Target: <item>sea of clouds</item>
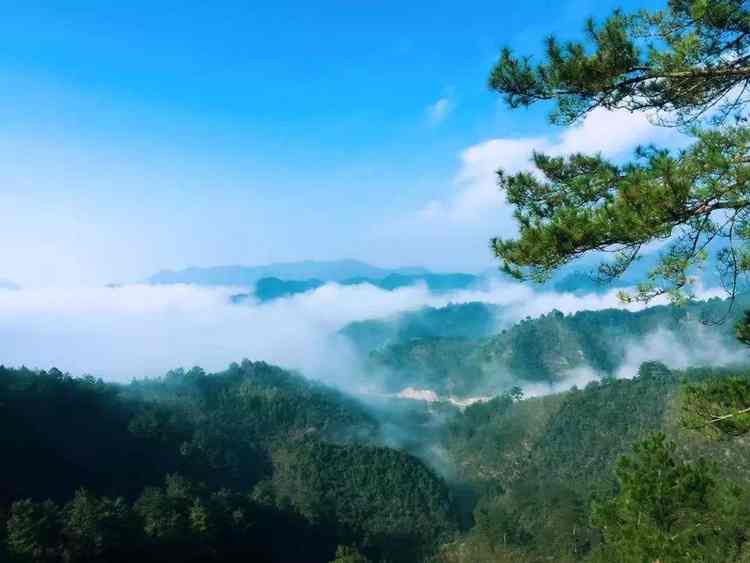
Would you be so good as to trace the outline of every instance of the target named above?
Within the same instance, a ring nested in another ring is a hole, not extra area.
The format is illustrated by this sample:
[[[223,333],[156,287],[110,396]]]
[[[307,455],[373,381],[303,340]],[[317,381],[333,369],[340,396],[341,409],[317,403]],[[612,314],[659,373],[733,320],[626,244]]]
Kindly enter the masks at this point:
[[[232,305],[230,297],[238,288],[212,288],[184,285],[129,285],[117,287],[0,290],[0,363],[46,370],[53,366],[76,375],[90,374],[112,382],[158,376],[175,367],[201,366],[208,371],[217,371],[240,359],[262,360],[302,372],[314,378],[352,390],[358,387],[359,362],[345,338],[336,333],[352,321],[386,317],[422,307],[479,301],[504,306],[500,325],[508,325],[528,316],[535,317],[555,309],[568,313],[617,307],[635,309],[643,306],[622,304],[614,292],[577,296],[572,294],[536,291],[530,286],[496,280],[479,289],[434,294],[421,284],[388,292],[368,284],[345,286],[331,283],[313,291],[264,303],[252,301]],[[635,347],[627,365],[633,366],[645,359],[670,360],[676,350],[666,334],[650,340],[651,348]],[[692,362],[697,352],[688,350],[675,367]],[[594,374],[571,374],[571,380],[580,383]],[[716,347],[705,352],[716,358]],[[628,369],[619,375],[630,376]]]

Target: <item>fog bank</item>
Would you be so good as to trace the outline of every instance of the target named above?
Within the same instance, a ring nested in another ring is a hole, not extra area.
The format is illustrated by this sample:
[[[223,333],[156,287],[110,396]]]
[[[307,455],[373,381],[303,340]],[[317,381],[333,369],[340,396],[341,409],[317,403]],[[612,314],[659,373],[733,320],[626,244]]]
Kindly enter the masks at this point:
[[[158,376],[175,367],[198,365],[209,371],[221,370],[230,363],[245,358],[265,361],[298,370],[327,382],[350,388],[356,385],[358,370],[355,355],[343,338],[336,337],[335,333],[350,322],[388,316],[425,306],[437,306],[475,301],[505,305],[507,312],[501,323],[510,324],[527,316],[534,317],[554,309],[569,313],[585,309],[592,310],[623,306],[614,293],[579,296],[549,292],[541,293],[521,284],[494,281],[481,290],[461,291],[436,295],[420,285],[388,291],[368,285],[342,286],[332,283],[310,292],[261,304],[251,300],[239,305],[230,304],[229,297],[238,289],[226,287],[211,288],[183,285],[154,286],[140,285],[89,288],[0,290],[0,364],[44,369],[54,366],[74,374],[91,374],[110,381],[126,381],[135,377]]]

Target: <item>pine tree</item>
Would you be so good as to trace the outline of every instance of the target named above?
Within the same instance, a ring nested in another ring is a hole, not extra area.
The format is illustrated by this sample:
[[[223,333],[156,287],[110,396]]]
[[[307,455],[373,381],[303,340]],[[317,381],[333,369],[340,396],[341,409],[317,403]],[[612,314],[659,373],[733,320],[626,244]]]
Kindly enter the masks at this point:
[[[627,15],[616,10],[604,23],[586,22],[587,40],[562,44],[554,38],[547,39],[546,60],[539,64],[504,49],[489,79],[490,87],[500,93],[512,109],[546,101],[553,103],[552,122],[569,126],[597,108],[646,113],[656,124],[680,126],[694,138],[689,148],[675,152],[655,147],[639,148],[630,162],[618,165],[597,154],[556,157],[538,153],[532,157],[537,171],[509,175],[500,170],[497,177],[520,226],[517,239],[494,239],[491,245],[506,271],[520,278],[547,279],[555,269],[590,252],[613,251],[615,258],[602,264],[599,271],[605,280],[621,275],[639,256],[644,244],[667,239],[667,249],[631,299],[647,300],[665,293],[677,302],[691,296],[692,272],[706,260],[709,246],[719,240],[717,256],[722,281],[731,297],[736,294],[739,275],[750,270],[750,251],[745,244],[750,237],[750,135],[744,114],[750,94],[750,11],[742,0],[671,0],[665,10]]]

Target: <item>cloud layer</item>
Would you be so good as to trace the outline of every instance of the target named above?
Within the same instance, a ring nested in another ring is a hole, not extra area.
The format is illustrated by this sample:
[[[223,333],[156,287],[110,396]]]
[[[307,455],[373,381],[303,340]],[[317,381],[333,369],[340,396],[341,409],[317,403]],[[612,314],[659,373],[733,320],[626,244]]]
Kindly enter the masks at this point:
[[[585,309],[592,310],[622,306],[614,294],[578,296],[548,292],[539,293],[526,286],[498,281],[487,285],[483,289],[436,295],[421,285],[386,291],[367,284],[351,286],[328,284],[314,291],[266,303],[229,304],[229,296],[237,290],[230,288],[204,288],[184,285],[162,286],[134,285],[110,288],[0,290],[0,363],[12,366],[24,365],[42,369],[54,366],[75,374],[89,373],[110,380],[126,381],[134,377],[156,376],[176,367],[198,365],[212,371],[222,369],[232,362],[247,358],[266,361],[302,371],[311,376],[348,388],[358,385],[357,361],[344,339],[334,336],[338,330],[353,321],[387,316],[421,307],[480,301],[504,305],[506,310],[503,323],[509,324],[527,316],[536,316],[554,309],[569,313]]]

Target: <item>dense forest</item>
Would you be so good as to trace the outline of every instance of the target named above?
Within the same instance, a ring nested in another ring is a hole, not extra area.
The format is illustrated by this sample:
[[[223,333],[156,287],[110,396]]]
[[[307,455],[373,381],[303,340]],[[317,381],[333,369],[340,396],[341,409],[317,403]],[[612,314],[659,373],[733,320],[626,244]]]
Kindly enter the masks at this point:
[[[612,309],[565,315],[557,311],[505,327],[506,308],[475,302],[416,310],[385,319],[357,322],[341,330],[365,359],[364,378],[382,377],[382,392],[354,396],[267,363],[244,361],[216,374],[197,368],[172,370],[160,378],[115,385],[89,376],[75,377],[58,371],[0,368],[0,445],[7,454],[0,468],[0,510],[3,557],[13,561],[128,561],[139,558],[173,561],[225,561],[251,559],[270,561],[603,561],[618,560],[614,529],[621,530],[635,501],[625,500],[635,471],[660,472],[648,463],[668,463],[675,468],[675,479],[697,479],[707,495],[686,514],[693,484],[674,503],[668,524],[678,531],[697,519],[722,523],[707,536],[685,540],[701,561],[727,560],[709,552],[731,544],[736,557],[744,556],[750,515],[745,512],[750,454],[741,416],[717,423],[718,435],[706,433],[702,419],[750,407],[750,374],[731,322],[742,318],[735,308],[729,323],[710,327],[700,322],[727,313],[728,302],[719,300],[650,308],[637,312]],[[677,372],[656,361],[642,363],[633,378],[616,378],[618,368],[633,350],[647,346],[661,333],[686,350],[714,345],[718,354],[744,360],[732,368],[698,367]],[[524,398],[528,384],[557,384],[577,365],[597,375],[585,388]],[[409,384],[438,392],[427,400],[405,399],[394,394]],[[479,391],[495,396],[464,407],[446,399]],[[653,491],[641,491],[637,503],[654,502]],[[656,522],[652,534],[676,535]]]
[[[652,257],[622,302],[650,304],[661,296],[672,303],[632,312],[616,309],[565,314],[557,310],[511,324],[503,307],[474,303],[414,311],[392,318],[355,323],[340,331],[362,358],[362,373],[380,392],[354,396],[273,365],[245,360],[218,373],[178,368],[160,378],[115,385],[90,376],[0,366],[0,562],[251,561],[333,563],[400,562],[463,563],[485,562],[700,563],[750,562],[750,298],[746,292],[750,260],[750,135],[747,108],[750,98],[750,10],[743,0],[669,0],[664,10],[612,14],[602,22],[587,20],[583,41],[546,39],[541,61],[503,48],[488,81],[511,109],[549,102],[551,122],[572,126],[596,112],[641,112],[653,125],[674,126],[690,138],[683,149],[640,147],[629,161],[613,161],[603,154],[532,154],[529,169],[497,170],[496,179],[517,222],[517,231],[494,238],[490,245],[505,274],[563,290],[586,285],[577,276],[554,278],[580,257],[609,253],[596,270],[600,279],[620,284],[645,252]],[[354,261],[197,269],[156,274],[149,282],[255,287],[261,302],[308,291],[325,282],[369,283],[388,290],[419,283],[436,292],[471,287],[475,276],[431,274],[419,268],[385,270]],[[729,300],[695,301],[695,288],[707,263]],[[586,385],[564,385],[578,369],[587,371]]]
[[[421,309],[386,319],[357,322],[341,331],[366,359],[364,378],[382,376],[385,361],[391,371],[380,394],[352,395],[269,364],[245,360],[217,373],[178,368],[157,379],[137,379],[125,385],[48,370],[0,368],[0,445],[7,454],[0,468],[0,510],[3,556],[12,561],[129,561],[140,558],[168,561],[434,561],[648,561],[626,553],[634,546],[649,552],[659,537],[661,554],[676,549],[673,560],[739,561],[748,555],[750,455],[745,414],[706,427],[705,420],[724,412],[742,412],[750,406],[750,371],[730,323],[708,327],[700,322],[727,312],[727,301],[714,300],[681,306],[651,307],[638,312],[610,309],[565,315],[556,311],[500,329],[505,309],[477,302]],[[732,367],[696,367],[680,371],[649,360],[626,378],[614,377],[626,356],[664,333],[686,349],[714,345],[717,353],[743,360]],[[563,382],[568,369],[584,365],[598,375],[584,387],[540,396],[523,396],[528,384]],[[413,383],[440,393],[426,400],[407,399],[390,392]],[[494,397],[462,407],[446,398],[480,390]],[[646,527],[627,528],[648,502],[659,515]],[[704,536],[691,532],[694,522],[711,523]],[[669,502],[653,498],[662,485],[669,487]]]
[[[420,460],[405,452],[378,446],[377,423],[359,403],[332,390],[266,364],[246,362],[210,376],[199,369],[172,371],[159,381],[137,381],[127,386],[107,384],[89,377],[75,378],[57,371],[0,370],[0,441],[6,453],[0,472],[4,485],[0,499],[7,556],[19,560],[131,560],[142,557],[179,561],[239,560],[251,554],[269,561],[329,561],[335,557],[337,546],[354,546],[375,560],[412,561],[423,556],[457,530],[458,520],[447,485]]]
[[[560,561],[651,561],[658,558],[658,548],[653,559],[623,557],[616,547],[607,544],[607,527],[613,524],[598,514],[602,506],[618,502],[630,483],[619,479],[641,441],[663,437],[661,455],[671,463],[691,467],[702,459],[713,461],[705,470],[710,478],[711,500],[700,506],[700,518],[717,521],[710,543],[705,537],[695,541],[693,558],[678,553],[672,561],[732,561],[747,553],[748,513],[746,507],[749,481],[750,445],[745,439],[719,440],[686,422],[689,385],[698,387],[733,376],[747,387],[750,372],[701,369],[673,372],[660,363],[645,363],[633,380],[608,379],[560,394],[518,401],[506,396],[469,407],[446,425],[443,441],[455,462],[460,479],[470,483],[479,496],[474,512],[475,525],[468,534],[446,548],[444,556],[447,561],[537,561],[553,559]],[[696,523],[685,512],[689,499],[680,499],[671,491],[673,505],[659,508],[673,511],[674,532],[683,533]],[[650,497],[654,491],[642,490],[636,503],[660,502]],[[663,467],[651,466],[648,471],[658,472]]]
[[[730,304],[723,300],[696,301],[681,307],[655,306],[635,312],[618,309],[579,312],[566,315],[558,311],[508,325],[505,307],[482,303],[456,304],[441,308],[425,308],[386,319],[363,321],[350,324],[341,331],[363,358],[364,370],[395,393],[406,387],[427,388],[443,396],[466,397],[498,393],[520,383],[561,383],[577,368],[586,368],[597,377],[615,376],[640,350],[658,346],[659,338],[666,335],[672,350],[662,352],[662,358],[676,352],[679,346],[684,360],[691,350],[703,353],[703,357],[685,362],[728,363],[741,356],[742,347],[735,339],[733,326],[741,317],[741,311],[749,302],[747,295],[738,297],[727,319],[720,326],[710,326],[713,320],[726,318]],[[631,367],[633,375],[638,366]]]
[[[630,491],[633,472],[646,472],[658,481],[666,477],[648,464],[668,462],[675,472],[665,518],[697,558],[676,560],[726,561],[746,556],[750,519],[745,492],[750,484],[750,444],[742,436],[733,439],[730,425],[719,439],[700,426],[700,406],[716,405],[717,397],[698,399],[695,391],[711,385],[732,383],[742,407],[750,382],[750,370],[698,368],[674,372],[658,362],[644,363],[634,379],[607,378],[567,392],[526,399],[518,388],[460,410],[449,403],[398,399],[360,400],[267,364],[245,361],[213,375],[198,368],[171,371],[162,378],[117,385],[59,372],[1,368],[0,373],[0,439],[6,455],[0,471],[4,486],[0,503],[5,557],[14,561],[128,561],[138,558],[181,561],[263,560],[268,561],[614,561],[619,557],[611,522],[626,523],[633,503],[655,502],[652,491]],[[688,533],[696,518],[713,524],[708,536],[694,537]],[[679,497],[680,478],[703,483],[705,498],[693,499],[693,481]],[[657,521],[651,533],[666,533]],[[642,495],[626,502],[624,494]]]

